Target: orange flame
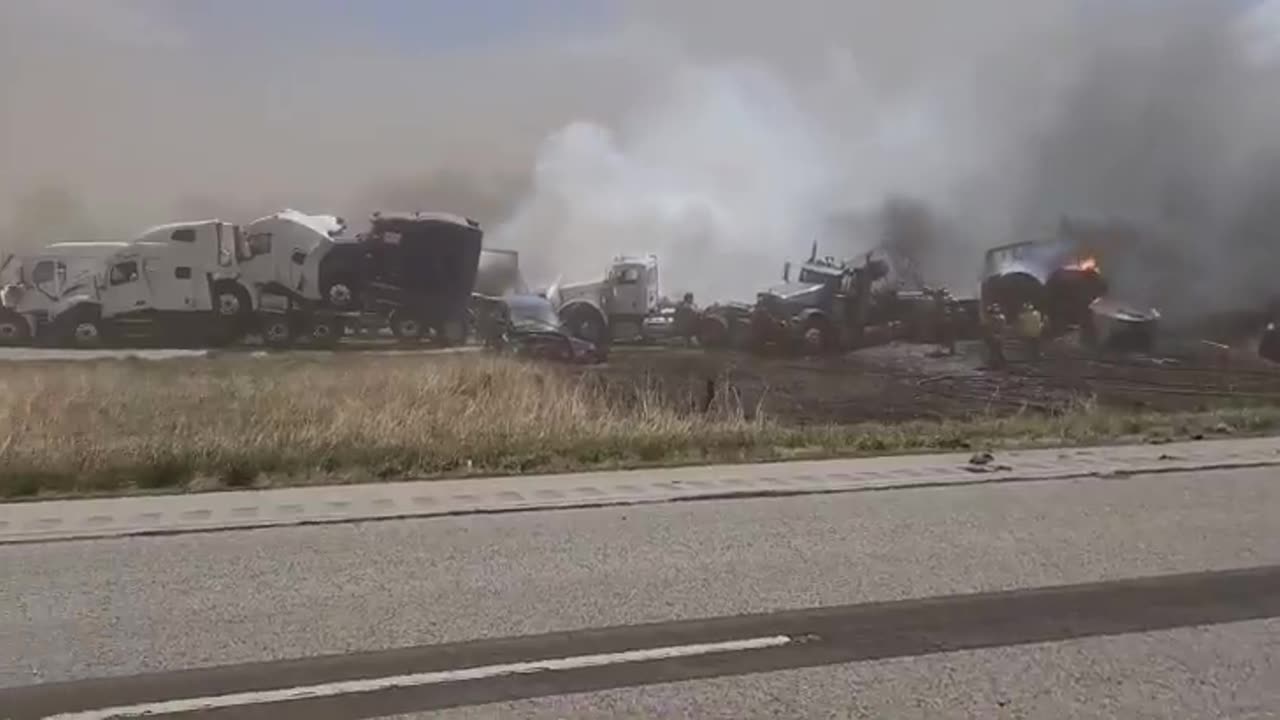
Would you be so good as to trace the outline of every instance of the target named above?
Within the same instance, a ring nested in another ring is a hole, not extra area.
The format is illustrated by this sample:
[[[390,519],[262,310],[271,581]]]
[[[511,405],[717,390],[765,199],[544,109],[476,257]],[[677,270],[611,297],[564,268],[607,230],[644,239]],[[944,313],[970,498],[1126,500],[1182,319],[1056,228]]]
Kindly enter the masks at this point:
[[[1065,267],[1069,270],[1086,272],[1093,271],[1097,271],[1099,266],[1095,257],[1087,257]]]

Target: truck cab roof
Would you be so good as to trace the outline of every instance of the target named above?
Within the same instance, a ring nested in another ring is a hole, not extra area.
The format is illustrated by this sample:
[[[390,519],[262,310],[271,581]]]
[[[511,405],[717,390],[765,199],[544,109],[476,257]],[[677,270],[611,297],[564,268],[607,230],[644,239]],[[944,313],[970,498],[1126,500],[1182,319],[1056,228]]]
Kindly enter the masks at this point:
[[[173,222],[155,226],[145,230],[137,236],[136,241],[160,242],[179,239],[178,232],[186,230],[197,230],[202,228],[223,226],[232,224],[216,219],[205,219],[207,220]]]
[[[644,267],[649,267],[656,266],[657,262],[657,255],[623,255],[615,256],[612,264],[616,266],[628,265]]]
[[[102,258],[112,255],[129,246],[129,243],[122,241],[87,241],[83,242],[68,242],[51,244],[28,256],[33,259],[75,257],[82,258]]]
[[[398,225],[429,224],[450,224],[479,229],[479,223],[473,219],[451,213],[431,211],[399,212],[378,212],[372,213],[371,224],[375,226],[386,225],[394,226]]]
[[[249,224],[252,225],[275,219],[291,222],[300,225],[332,239],[337,237],[346,231],[346,221],[335,215],[313,215],[290,209],[286,209],[258,219]]]

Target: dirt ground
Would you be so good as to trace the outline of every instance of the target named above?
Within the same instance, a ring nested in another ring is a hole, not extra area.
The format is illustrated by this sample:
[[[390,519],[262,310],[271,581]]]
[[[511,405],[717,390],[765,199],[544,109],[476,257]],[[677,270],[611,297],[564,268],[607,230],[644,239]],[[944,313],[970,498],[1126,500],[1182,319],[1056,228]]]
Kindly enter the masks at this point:
[[[935,347],[900,343],[862,350],[835,359],[758,358],[737,353],[708,353],[696,349],[616,348],[607,366],[583,371],[619,388],[648,387],[696,411],[710,400],[730,402],[749,417],[762,414],[789,424],[888,422],[926,418],[956,418],[1023,413],[1054,413],[1087,405],[1131,411],[1190,411],[1251,404],[1280,404],[1280,366],[1267,363],[1246,349],[1231,349],[1192,341],[1158,356],[1094,356],[1085,353],[1067,339],[1050,344],[1039,362],[1012,353],[1006,371],[987,370],[979,343],[959,343],[955,356],[940,356]]]

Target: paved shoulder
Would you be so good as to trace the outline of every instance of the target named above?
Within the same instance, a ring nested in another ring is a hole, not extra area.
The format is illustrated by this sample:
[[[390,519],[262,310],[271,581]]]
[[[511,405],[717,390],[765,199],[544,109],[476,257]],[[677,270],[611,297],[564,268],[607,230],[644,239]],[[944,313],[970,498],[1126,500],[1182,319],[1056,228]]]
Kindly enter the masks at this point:
[[[161,496],[0,504],[0,544],[386,519],[652,503],[699,499],[851,492],[908,487],[1113,476],[1127,474],[1280,465],[1280,438],[1260,438],[1151,445],[1004,452],[976,465],[970,453],[764,464],[692,467],[579,474],[316,487]]]

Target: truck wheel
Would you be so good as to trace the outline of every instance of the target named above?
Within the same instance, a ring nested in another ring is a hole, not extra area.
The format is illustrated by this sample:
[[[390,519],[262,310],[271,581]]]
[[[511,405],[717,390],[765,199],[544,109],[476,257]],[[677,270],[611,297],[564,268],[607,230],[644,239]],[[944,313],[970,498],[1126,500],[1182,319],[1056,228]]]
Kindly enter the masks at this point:
[[[335,309],[342,310],[354,309],[358,300],[355,283],[347,278],[340,278],[330,283],[324,290],[322,296],[325,302]]]
[[[331,348],[337,346],[344,334],[344,325],[340,319],[328,318],[315,318],[309,323],[308,336],[314,346],[322,348]]]
[[[219,317],[225,319],[243,323],[252,310],[250,298],[244,288],[235,283],[227,281],[221,281],[215,284],[213,303]]]
[[[415,317],[408,313],[400,311],[394,311],[389,319],[389,323],[393,334],[399,341],[407,343],[418,342],[421,338],[424,331],[422,323]]]
[[[21,346],[28,342],[30,334],[27,322],[21,315],[9,309],[0,309],[0,346],[6,347]]]
[[[831,326],[826,320],[819,318],[811,318],[805,322],[801,334],[802,346],[806,355],[815,356],[831,352],[834,347],[834,336]]]
[[[67,347],[78,349],[94,349],[104,346],[105,340],[100,322],[95,318],[86,314],[70,319],[66,325],[62,338],[62,344]]]
[[[261,317],[261,331],[264,343],[269,347],[282,349],[292,346],[295,333],[293,324],[289,316],[277,314],[268,314]]]
[[[573,336],[599,345],[604,344],[609,340],[608,333],[608,328],[601,314],[593,308],[582,305],[570,308],[565,315],[564,321],[567,329]]]
[[[217,328],[213,340],[217,345],[229,345],[239,340],[248,332],[252,315],[251,301],[247,292],[235,282],[221,281],[214,285],[213,294],[213,305],[216,315]]]

